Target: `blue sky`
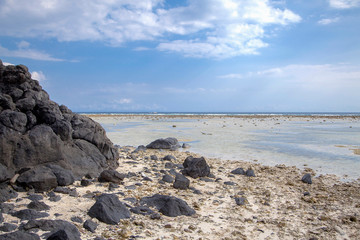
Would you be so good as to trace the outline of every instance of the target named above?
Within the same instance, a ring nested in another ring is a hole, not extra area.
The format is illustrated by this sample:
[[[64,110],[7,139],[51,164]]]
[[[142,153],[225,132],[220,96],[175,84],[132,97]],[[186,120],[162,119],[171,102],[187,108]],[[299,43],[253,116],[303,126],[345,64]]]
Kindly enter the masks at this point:
[[[360,0],[315,0],[311,1],[295,0],[188,0],[180,1],[152,0],[80,0],[76,1],[64,0],[0,0],[0,58],[4,63],[28,65],[34,79],[38,79],[54,101],[66,105],[74,111],[83,112],[94,112],[115,111],[120,112],[155,111],[258,112],[283,112],[360,112]]]

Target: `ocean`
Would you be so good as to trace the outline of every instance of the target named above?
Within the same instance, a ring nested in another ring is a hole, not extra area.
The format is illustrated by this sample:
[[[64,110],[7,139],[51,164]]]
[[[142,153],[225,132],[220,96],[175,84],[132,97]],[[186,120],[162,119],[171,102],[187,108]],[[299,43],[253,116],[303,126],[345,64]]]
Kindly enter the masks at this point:
[[[360,113],[97,113],[90,115],[103,126],[107,132],[108,137],[116,144],[121,146],[128,145],[134,146],[145,145],[158,138],[175,137],[182,143],[189,143],[192,148],[183,150],[199,153],[206,157],[213,157],[228,160],[240,160],[251,161],[267,165],[283,164],[300,168],[310,167],[320,174],[335,174],[345,180],[359,179],[360,165]]]

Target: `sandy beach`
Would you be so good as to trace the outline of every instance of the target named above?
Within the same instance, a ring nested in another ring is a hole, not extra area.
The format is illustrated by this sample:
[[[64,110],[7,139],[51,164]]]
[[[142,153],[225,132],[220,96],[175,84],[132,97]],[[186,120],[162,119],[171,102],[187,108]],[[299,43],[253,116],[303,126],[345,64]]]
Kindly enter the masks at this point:
[[[76,190],[77,194],[73,195],[58,193],[62,200],[52,203],[46,193],[41,194],[44,203],[50,207],[48,219],[60,219],[73,222],[78,228],[81,233],[81,239],[94,239],[99,236],[105,239],[312,239],[357,239],[360,234],[360,184],[358,180],[348,178],[345,182],[342,177],[334,174],[322,174],[300,162],[301,168],[280,163],[272,164],[263,164],[258,160],[213,158],[204,154],[192,152],[199,149],[191,142],[199,137],[217,137],[231,125],[241,129],[245,129],[243,138],[251,139],[250,129],[269,126],[275,128],[290,122],[309,120],[319,122],[330,121],[334,124],[340,123],[351,124],[353,130],[359,126],[358,118],[314,118],[285,118],[259,118],[241,119],[242,128],[235,118],[214,118],[210,120],[206,118],[194,118],[183,117],[181,121],[172,121],[175,119],[144,116],[90,116],[107,128],[109,138],[116,144],[120,144],[119,151],[120,155],[118,172],[128,175],[118,187],[109,189],[109,183],[100,183],[94,179],[89,186],[82,186],[78,180],[68,188]],[[113,193],[129,207],[138,206],[140,199],[157,193],[177,197],[187,202],[189,206],[195,210],[196,214],[188,216],[169,217],[161,214],[159,219],[152,219],[148,216],[132,213],[131,218],[122,221],[117,225],[108,225],[92,218],[98,225],[94,234],[83,228],[82,223],[77,223],[72,221],[71,217],[79,217],[84,221],[91,218],[86,214],[95,201],[94,197],[102,193]],[[181,171],[182,164],[187,156],[199,157],[204,156],[209,165],[212,176],[194,179],[189,177],[191,188],[184,190],[175,189],[171,183],[161,181],[165,174],[171,175]],[[138,145],[145,145],[159,137],[178,137],[180,143],[189,143],[192,147],[175,151],[149,149],[141,151],[134,151]],[[19,193],[18,198],[10,200],[6,203],[14,204],[16,210],[25,209],[30,200],[27,198],[29,193]],[[256,177],[251,177],[230,173],[237,168],[253,169]],[[182,134],[190,124],[201,126],[196,136]],[[20,224],[19,219],[3,213],[5,222]],[[357,146],[343,145],[337,149],[345,149],[355,156]],[[300,181],[305,173],[310,173],[312,177],[312,185]],[[146,126],[154,130],[154,135],[149,136],[144,129],[135,129],[139,126]],[[168,154],[174,157],[171,161],[162,159]],[[236,198],[243,200],[237,205]],[[136,126],[128,127],[136,121]],[[225,141],[221,138],[212,141]],[[120,129],[113,132],[111,128]],[[149,127],[147,121],[152,123]]]

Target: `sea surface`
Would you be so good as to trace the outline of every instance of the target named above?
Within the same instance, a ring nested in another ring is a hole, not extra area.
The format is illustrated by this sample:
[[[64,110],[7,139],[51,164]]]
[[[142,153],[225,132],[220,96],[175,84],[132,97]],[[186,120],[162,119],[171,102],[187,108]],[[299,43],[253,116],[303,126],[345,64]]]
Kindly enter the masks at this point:
[[[352,180],[360,178],[360,155],[355,154],[355,149],[360,149],[360,113],[98,113],[94,115],[106,115],[106,118],[95,118],[105,129],[109,138],[116,144],[123,146],[128,145],[134,146],[145,145],[158,138],[175,137],[182,143],[189,143],[192,148],[183,150],[199,153],[207,157],[214,157],[226,160],[241,160],[252,161],[267,165],[284,164],[290,166],[294,165],[300,168],[308,167],[312,168],[319,174],[335,174],[344,179]],[[268,115],[266,118],[240,118],[245,115],[256,116]],[[164,115],[172,118],[163,117]]]

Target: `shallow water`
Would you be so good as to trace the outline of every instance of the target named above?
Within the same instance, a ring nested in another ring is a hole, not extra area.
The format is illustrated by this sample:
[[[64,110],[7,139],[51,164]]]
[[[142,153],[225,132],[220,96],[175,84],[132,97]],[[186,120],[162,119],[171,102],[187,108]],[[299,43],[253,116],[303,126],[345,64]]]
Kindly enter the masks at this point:
[[[189,119],[185,118],[145,118],[140,116],[132,117],[116,117],[112,116],[104,118],[95,118],[105,129],[109,138],[117,145],[130,145],[134,146],[145,145],[158,138],[176,137],[181,143],[185,142],[190,144],[191,148],[186,150],[199,153],[207,157],[215,157],[230,160],[240,160],[255,161],[267,165],[274,165],[279,164],[294,165],[300,168],[307,167],[313,168],[318,174],[325,173],[335,174],[341,177],[347,175],[349,179],[359,179],[360,165],[360,155],[355,155],[352,149],[360,148],[360,122],[349,118],[328,120],[318,119],[295,118],[289,119],[284,117],[264,119],[220,118]]]

